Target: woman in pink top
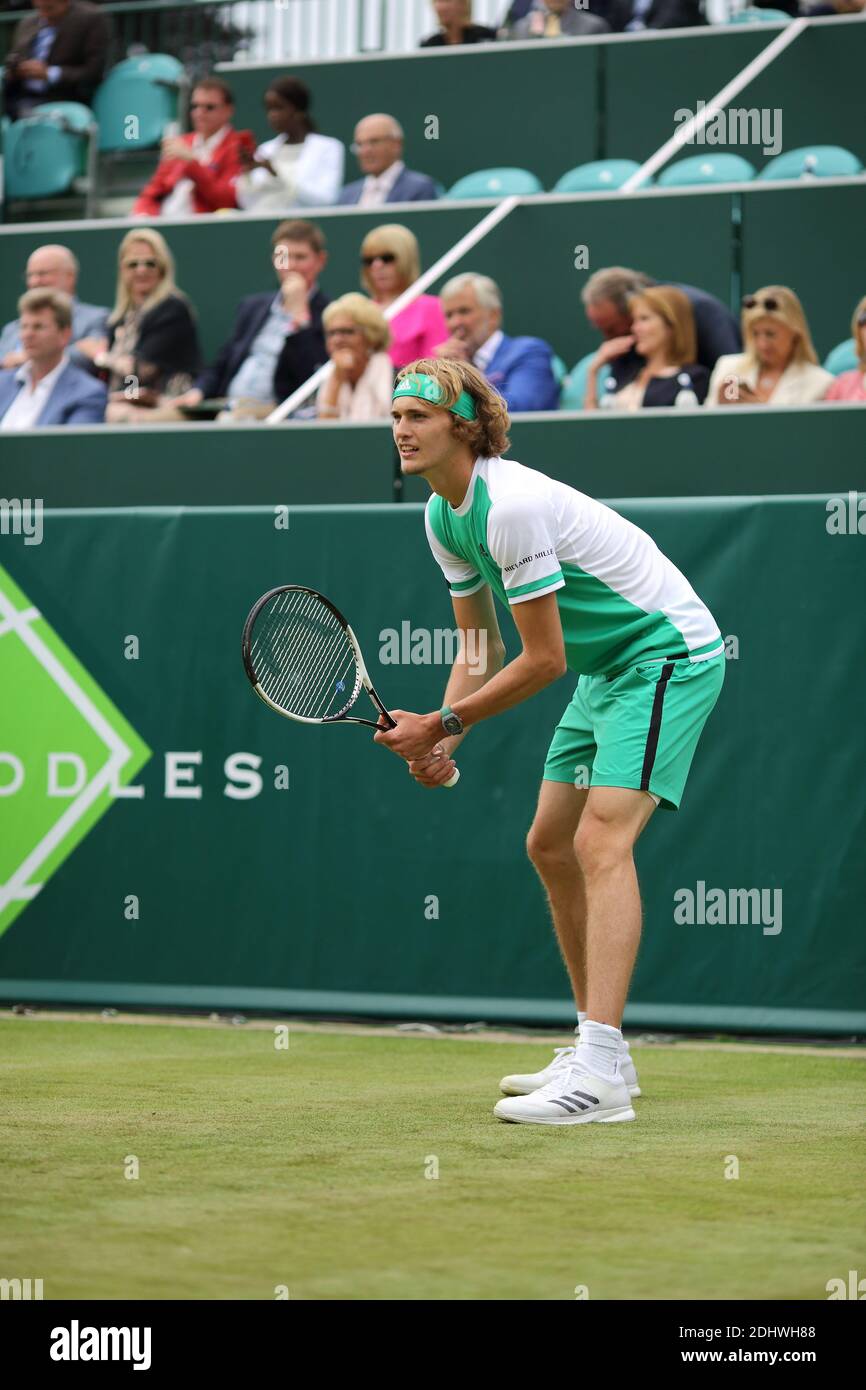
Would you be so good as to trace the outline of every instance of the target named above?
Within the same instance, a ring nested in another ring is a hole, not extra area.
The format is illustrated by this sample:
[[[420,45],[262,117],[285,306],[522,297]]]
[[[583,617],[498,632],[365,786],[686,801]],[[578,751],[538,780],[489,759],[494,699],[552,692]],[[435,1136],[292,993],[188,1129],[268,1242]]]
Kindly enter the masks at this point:
[[[828,401],[866,401],[866,295],[855,308],[851,327],[858,358],[858,367],[840,374],[830,386],[824,398]]]
[[[399,224],[385,224],[370,231],[363,241],[361,249],[362,285],[383,312],[420,276],[420,257],[417,239],[409,229]],[[400,368],[419,358],[432,355],[433,349],[448,338],[448,331],[438,296],[422,294],[390,320],[391,342],[390,355],[394,368]]]

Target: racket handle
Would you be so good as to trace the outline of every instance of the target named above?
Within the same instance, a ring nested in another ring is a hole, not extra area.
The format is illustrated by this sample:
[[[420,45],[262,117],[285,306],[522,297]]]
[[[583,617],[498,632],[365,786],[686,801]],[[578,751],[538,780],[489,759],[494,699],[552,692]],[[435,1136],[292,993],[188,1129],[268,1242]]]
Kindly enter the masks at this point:
[[[443,784],[447,788],[453,788],[457,783],[459,781],[460,775],[459,769],[456,768],[450,779]]]

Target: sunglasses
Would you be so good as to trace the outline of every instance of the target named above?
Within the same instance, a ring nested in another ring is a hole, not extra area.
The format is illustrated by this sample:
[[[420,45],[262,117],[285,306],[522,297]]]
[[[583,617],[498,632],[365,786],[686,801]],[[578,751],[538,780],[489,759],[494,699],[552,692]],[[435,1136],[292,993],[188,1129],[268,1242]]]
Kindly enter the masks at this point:
[[[192,102],[190,106],[191,111],[199,110],[214,111],[219,109],[220,103]]]
[[[753,295],[747,295],[742,300],[742,308],[749,310],[757,307],[761,307],[769,312],[773,312],[778,311],[781,307],[779,302],[775,297],[767,296],[761,299]]]
[[[361,263],[366,268],[370,267],[378,260],[385,264],[393,264],[396,260],[396,253],[386,252],[369,255],[365,255],[361,257]]]
[[[159,265],[158,261],[154,259],[142,259],[140,260],[134,259],[123,262],[126,269],[135,270],[139,268],[153,269],[157,269]]]

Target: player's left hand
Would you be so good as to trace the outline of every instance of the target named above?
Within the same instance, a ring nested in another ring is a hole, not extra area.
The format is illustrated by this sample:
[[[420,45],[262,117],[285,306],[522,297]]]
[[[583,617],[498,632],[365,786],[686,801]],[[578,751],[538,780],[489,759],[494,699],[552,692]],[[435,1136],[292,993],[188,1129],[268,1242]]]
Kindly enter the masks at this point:
[[[441,719],[438,713],[422,715],[396,709],[389,712],[398,725],[391,730],[383,726],[374,736],[375,741],[382,744],[407,761],[422,759],[431,752],[443,735]]]

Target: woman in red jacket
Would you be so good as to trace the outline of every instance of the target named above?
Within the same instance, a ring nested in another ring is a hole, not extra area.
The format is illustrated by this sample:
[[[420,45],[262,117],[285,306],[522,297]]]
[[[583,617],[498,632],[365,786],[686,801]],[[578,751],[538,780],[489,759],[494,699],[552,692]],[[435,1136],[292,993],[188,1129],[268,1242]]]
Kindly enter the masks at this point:
[[[201,81],[193,90],[190,111],[192,131],[187,135],[166,137],[162,144],[162,158],[154,175],[139,195],[132,210],[132,216],[185,216],[212,212],[237,206],[235,186],[238,177],[249,161],[242,163],[242,152],[246,150],[251,158],[255,148],[255,140],[250,131],[235,131],[231,125],[234,107],[231,89],[223,81],[208,78]]]

